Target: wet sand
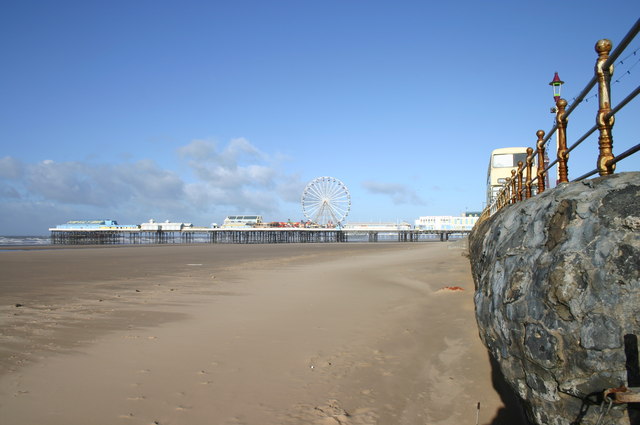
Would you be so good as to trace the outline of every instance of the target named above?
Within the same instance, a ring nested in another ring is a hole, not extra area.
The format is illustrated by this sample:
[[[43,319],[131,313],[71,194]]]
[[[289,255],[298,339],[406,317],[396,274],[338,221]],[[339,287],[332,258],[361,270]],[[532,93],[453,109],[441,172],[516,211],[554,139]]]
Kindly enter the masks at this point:
[[[148,246],[121,246],[0,252],[0,419],[6,424],[218,424],[222,425],[339,424],[476,424],[477,402],[481,403],[479,424],[492,424],[503,404],[493,388],[489,359],[478,337],[473,310],[473,284],[462,241],[417,243]]]

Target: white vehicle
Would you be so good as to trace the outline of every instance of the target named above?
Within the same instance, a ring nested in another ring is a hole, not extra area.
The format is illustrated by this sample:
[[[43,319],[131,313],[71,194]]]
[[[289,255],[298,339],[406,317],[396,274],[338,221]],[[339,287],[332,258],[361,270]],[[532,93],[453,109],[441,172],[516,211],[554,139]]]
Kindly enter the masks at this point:
[[[519,160],[525,165],[527,156],[526,147],[512,147],[496,149],[492,151],[488,169],[487,182],[487,206],[491,205],[506,182],[512,176],[511,171],[517,169]]]

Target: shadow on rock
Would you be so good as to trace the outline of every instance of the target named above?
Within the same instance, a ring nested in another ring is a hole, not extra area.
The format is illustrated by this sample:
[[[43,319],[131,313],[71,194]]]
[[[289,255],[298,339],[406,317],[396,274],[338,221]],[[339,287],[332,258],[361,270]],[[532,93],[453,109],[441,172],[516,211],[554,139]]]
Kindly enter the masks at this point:
[[[518,396],[505,380],[498,363],[489,352],[489,356],[492,372],[492,383],[496,391],[499,395],[504,406],[497,411],[495,417],[486,425],[531,425],[527,419],[520,399]]]

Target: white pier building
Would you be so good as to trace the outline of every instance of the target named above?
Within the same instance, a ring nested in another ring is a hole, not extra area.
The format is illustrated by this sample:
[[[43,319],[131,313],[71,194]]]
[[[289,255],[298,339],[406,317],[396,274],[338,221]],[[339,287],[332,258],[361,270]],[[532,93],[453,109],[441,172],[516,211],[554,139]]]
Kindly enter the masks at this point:
[[[475,213],[464,213],[460,216],[422,216],[415,220],[415,230],[461,230],[470,231],[473,227],[479,218],[479,214]]]

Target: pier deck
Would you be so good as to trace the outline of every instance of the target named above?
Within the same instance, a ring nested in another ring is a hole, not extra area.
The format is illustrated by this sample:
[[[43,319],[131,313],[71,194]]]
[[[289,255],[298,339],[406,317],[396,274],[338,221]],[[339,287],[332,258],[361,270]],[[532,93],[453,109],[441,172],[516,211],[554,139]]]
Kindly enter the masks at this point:
[[[405,242],[415,242],[439,240],[446,241],[453,235],[467,236],[470,231],[466,230],[409,230],[387,231],[304,228],[257,228],[235,229],[211,228],[188,228],[180,230],[156,230],[152,231],[136,229],[115,229],[111,228],[99,229],[57,229],[50,229],[52,243],[69,245],[94,244],[149,244],[186,243],[224,243],[245,244],[290,243],[336,243],[353,241],[376,242],[390,241]]]

